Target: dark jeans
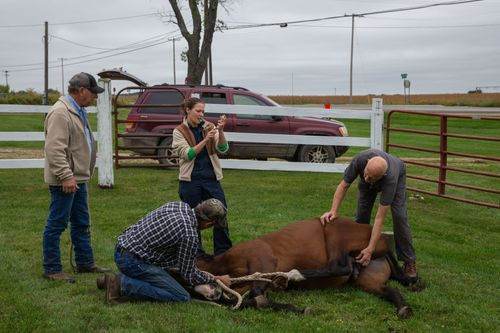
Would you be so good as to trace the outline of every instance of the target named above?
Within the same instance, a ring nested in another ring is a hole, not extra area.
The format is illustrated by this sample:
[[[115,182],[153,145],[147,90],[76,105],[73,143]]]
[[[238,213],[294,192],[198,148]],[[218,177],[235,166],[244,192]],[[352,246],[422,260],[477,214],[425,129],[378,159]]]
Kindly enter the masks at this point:
[[[121,282],[121,295],[136,299],[146,299],[164,302],[170,301],[173,302],[190,301],[190,297],[189,293],[170,275],[160,267],[146,263],[140,259],[117,248],[114,256],[116,264],[120,272]]]
[[[78,267],[92,267],[94,264],[93,253],[88,230],[90,223],[87,186],[85,183],[81,183],[75,193],[64,193],[61,186],[49,186],[51,198],[47,222],[43,236],[43,258],[44,270],[46,275],[62,272],[62,268],[60,252],[60,236],[70,222],[70,232],[71,240],[74,246],[75,256],[75,260]]]
[[[412,241],[412,236],[407,216],[406,201],[406,176],[402,174],[398,180],[397,188],[394,199],[391,205],[391,211],[393,222],[393,230],[397,256],[400,261],[407,262],[413,262],[416,260],[416,256]],[[378,192],[374,190],[367,190],[358,187],[358,202],[356,220],[359,223],[370,224],[371,214]]]
[[[218,180],[206,180],[194,179],[191,181],[180,181],[179,186],[179,195],[181,200],[189,204],[193,208],[202,201],[214,198],[219,200],[227,207],[224,192]],[[228,228],[213,227],[213,238],[214,254],[217,255],[226,251],[233,246],[229,236],[229,232]],[[204,252],[201,241],[201,236],[199,232],[200,243],[199,252]]]

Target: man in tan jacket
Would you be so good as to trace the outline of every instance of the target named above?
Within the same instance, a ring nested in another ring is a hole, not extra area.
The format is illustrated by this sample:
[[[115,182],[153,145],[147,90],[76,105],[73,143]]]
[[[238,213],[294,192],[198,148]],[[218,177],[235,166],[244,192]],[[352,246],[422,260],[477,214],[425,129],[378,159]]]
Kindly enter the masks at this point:
[[[45,155],[44,178],[49,187],[51,198],[47,222],[43,236],[43,253],[44,277],[53,280],[71,283],[76,282],[62,271],[60,251],[60,236],[70,221],[71,225],[71,239],[74,246],[77,269],[77,273],[103,273],[111,270],[95,266],[89,233],[90,219],[88,201],[87,185],[92,175],[96,158],[96,145],[88,121],[85,107],[89,106],[104,89],[98,86],[96,80],[92,75],[83,72],[73,76],[69,82],[68,94],[59,98],[45,118]]]

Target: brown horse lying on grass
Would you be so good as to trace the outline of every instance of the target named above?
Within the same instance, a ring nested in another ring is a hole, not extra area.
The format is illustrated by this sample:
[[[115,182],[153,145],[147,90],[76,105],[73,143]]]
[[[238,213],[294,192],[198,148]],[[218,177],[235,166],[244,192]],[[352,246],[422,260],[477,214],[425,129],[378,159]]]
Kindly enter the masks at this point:
[[[226,252],[211,259],[198,260],[198,267],[215,275],[229,274],[232,278],[249,275],[253,273],[286,272],[296,268],[303,276],[305,281],[290,283],[296,288],[338,288],[350,283],[368,292],[379,296],[394,304],[399,318],[408,318],[412,313],[411,307],[406,303],[398,289],[387,286],[386,282],[392,278],[406,285],[410,282],[405,280],[403,273],[390,253],[387,237],[381,237],[372,256],[373,259],[367,267],[358,267],[353,258],[368,245],[371,233],[371,226],[352,222],[342,218],[337,218],[323,227],[318,219],[300,221],[253,240],[238,244]],[[244,302],[244,306],[267,307],[298,312],[308,312],[304,309],[299,309],[290,304],[280,304],[268,300],[265,293],[270,283],[260,282],[239,282],[230,286],[241,294],[250,291],[250,297]]]

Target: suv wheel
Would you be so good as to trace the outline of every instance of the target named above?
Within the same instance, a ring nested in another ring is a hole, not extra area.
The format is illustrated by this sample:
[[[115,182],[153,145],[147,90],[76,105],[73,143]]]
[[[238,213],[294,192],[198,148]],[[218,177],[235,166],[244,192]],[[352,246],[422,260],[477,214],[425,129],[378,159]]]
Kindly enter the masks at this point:
[[[164,166],[178,166],[178,157],[174,150],[172,148],[172,137],[166,137],[160,144],[161,148],[158,149],[157,154],[159,157],[158,159],[160,164]]]
[[[336,155],[335,156],[335,151],[334,147],[330,146],[303,145],[299,148],[297,158],[299,162],[324,163],[334,163]]]

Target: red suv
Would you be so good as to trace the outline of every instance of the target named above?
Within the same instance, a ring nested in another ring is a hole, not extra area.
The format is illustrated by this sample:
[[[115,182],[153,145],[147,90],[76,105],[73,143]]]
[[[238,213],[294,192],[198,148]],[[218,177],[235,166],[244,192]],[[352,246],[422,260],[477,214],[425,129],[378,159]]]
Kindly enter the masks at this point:
[[[279,105],[264,95],[254,93],[244,88],[219,85],[212,86],[194,85],[173,85],[165,84],[148,87],[146,83],[120,69],[112,69],[98,73],[99,77],[122,80],[128,80],[143,88],[134,105],[143,105],[148,107],[137,106],[132,108],[127,117],[127,127],[123,137],[123,144],[136,153],[144,155],[158,155],[159,163],[167,165],[177,165],[177,155],[171,150],[172,137],[163,134],[171,134],[174,128],[182,121],[183,113],[179,106],[188,97],[198,97],[208,104],[255,105],[280,107]],[[225,132],[280,134],[338,136],[347,136],[348,132],[344,124],[340,121],[305,117],[228,114]],[[322,163],[333,163],[336,157],[343,155],[347,150],[348,146],[330,146],[240,142],[230,141],[230,148],[227,154],[221,157],[244,159],[259,159],[276,158],[294,161]],[[220,114],[208,113],[204,115],[208,121],[216,123]],[[143,134],[159,134],[158,138],[153,136],[139,136]],[[137,120],[154,120],[154,122],[133,122]],[[158,106],[162,104],[173,104],[178,106]]]

